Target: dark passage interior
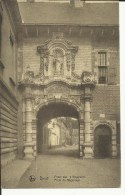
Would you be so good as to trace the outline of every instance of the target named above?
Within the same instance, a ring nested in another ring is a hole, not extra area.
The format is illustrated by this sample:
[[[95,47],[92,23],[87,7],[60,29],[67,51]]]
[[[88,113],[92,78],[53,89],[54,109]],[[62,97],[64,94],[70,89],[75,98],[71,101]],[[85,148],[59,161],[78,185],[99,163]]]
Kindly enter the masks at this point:
[[[50,103],[49,105],[45,106],[42,107],[39,111],[37,116],[38,120],[37,125],[37,153],[40,154],[61,155],[78,157],[79,155],[79,125],[78,116],[79,116],[77,111],[73,106],[63,103]]]

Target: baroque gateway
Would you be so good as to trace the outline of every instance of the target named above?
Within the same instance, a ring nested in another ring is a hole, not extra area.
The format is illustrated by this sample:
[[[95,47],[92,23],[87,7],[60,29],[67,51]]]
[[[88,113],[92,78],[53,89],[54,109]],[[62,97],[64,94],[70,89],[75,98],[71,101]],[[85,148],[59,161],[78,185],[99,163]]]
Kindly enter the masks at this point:
[[[5,133],[2,134],[3,146],[2,153],[4,165],[11,159],[10,154],[14,154],[14,158],[17,153],[20,158],[31,159],[36,157],[42,144],[42,135],[41,130],[44,124],[52,118],[61,117],[72,117],[78,119],[79,125],[79,158],[85,158],[102,157],[105,149],[105,157],[110,157],[115,158],[120,156],[120,143],[119,139],[120,131],[120,122],[119,84],[119,35],[118,12],[118,3],[91,3],[88,1],[78,1],[74,0],[60,3],[50,2],[18,1],[19,11],[18,15],[21,15],[21,21],[16,25],[17,29],[16,33],[17,39],[17,43],[12,43],[17,45],[17,60],[16,64],[17,68],[17,80],[12,77],[10,81],[13,85],[18,86],[15,96],[17,105],[13,102],[14,107],[18,107],[17,126],[17,136],[13,137],[13,126],[10,133],[11,137],[7,139],[8,143],[13,142],[12,147],[6,143],[8,150],[5,147]],[[7,132],[9,127],[3,124],[2,132]],[[18,145],[13,144],[15,139]],[[7,117],[2,119],[9,120]]]

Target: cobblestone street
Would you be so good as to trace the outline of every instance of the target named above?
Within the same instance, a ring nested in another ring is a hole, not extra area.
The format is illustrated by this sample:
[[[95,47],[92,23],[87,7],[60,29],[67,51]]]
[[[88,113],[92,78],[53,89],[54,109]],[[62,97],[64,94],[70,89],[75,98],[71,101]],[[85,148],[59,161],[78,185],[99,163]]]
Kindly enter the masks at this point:
[[[120,185],[120,161],[117,159],[86,159],[82,160],[72,156],[73,155],[67,156],[68,152],[63,154],[58,152],[56,152],[52,155],[39,155],[24,174],[21,179],[19,183],[18,188],[70,188],[74,187],[77,188],[98,187],[96,188],[108,187],[106,188],[113,187],[119,187]],[[72,153],[71,151],[70,154]]]

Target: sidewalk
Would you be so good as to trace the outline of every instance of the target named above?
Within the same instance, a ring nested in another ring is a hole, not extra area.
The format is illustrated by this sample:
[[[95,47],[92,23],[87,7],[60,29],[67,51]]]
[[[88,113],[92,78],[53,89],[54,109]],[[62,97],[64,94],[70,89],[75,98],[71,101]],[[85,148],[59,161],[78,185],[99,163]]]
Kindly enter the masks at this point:
[[[62,155],[58,155],[55,154],[51,155],[41,155],[37,156],[36,160],[33,161],[31,165],[24,174],[21,178],[19,182],[18,188],[119,188],[120,186],[120,159],[85,159],[83,160],[72,156]],[[29,180],[29,176],[33,175],[33,181]]]
[[[16,187],[18,184],[20,179],[25,172],[31,164],[32,161],[25,160],[21,160],[17,159],[13,161],[7,165],[1,168],[1,188],[16,188]]]

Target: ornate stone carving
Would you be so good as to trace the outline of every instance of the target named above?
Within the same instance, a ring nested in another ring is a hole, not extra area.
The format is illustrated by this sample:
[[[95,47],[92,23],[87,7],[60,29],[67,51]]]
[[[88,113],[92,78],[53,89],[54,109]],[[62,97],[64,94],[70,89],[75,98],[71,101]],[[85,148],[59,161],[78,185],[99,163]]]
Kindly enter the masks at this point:
[[[77,81],[81,81],[81,76],[80,76],[74,71],[73,70],[72,75],[73,80]]]
[[[55,48],[53,52],[52,58],[53,58],[52,62],[54,70],[54,74],[59,74],[59,75],[63,74],[64,66],[64,56],[62,50],[58,48]]]
[[[39,104],[41,99],[40,96],[36,96],[34,102],[35,105]]]
[[[81,77],[82,81],[82,83],[90,84],[88,83],[92,84],[90,83],[95,84],[96,82],[95,75],[93,73],[89,72],[83,72]]]
[[[81,106],[80,96],[69,96],[69,100],[70,99],[76,104],[79,106]]]
[[[71,59],[72,69],[72,73],[75,69],[75,58],[76,52],[74,50],[71,54]]]
[[[46,89],[46,93],[49,94],[51,93],[52,94],[60,93],[65,94],[69,94],[69,88],[68,87],[61,84],[55,84],[51,86],[50,86]]]
[[[46,49],[42,49],[41,51],[40,64],[40,72],[41,76],[44,76],[44,68],[47,72],[48,71],[49,59],[49,50],[45,48]]]
[[[26,70],[23,74],[22,76],[22,80],[26,83],[32,83],[34,78],[34,72],[28,69],[30,69],[29,65]]]
[[[35,98],[34,98],[32,103],[33,105],[33,109],[36,109],[38,105],[41,105],[39,104],[43,103],[43,98],[45,101],[45,97],[39,96],[35,96]]]
[[[43,76],[45,72],[45,69],[47,72],[48,70],[51,75],[50,76],[56,75],[60,76],[65,73],[69,75],[64,75],[67,76],[71,75],[67,72],[73,71],[75,68],[75,56],[78,49],[78,47],[77,46],[73,46],[72,43],[67,40],[64,39],[63,34],[64,33],[56,32],[58,33],[53,33],[53,38],[47,41],[42,45],[37,47],[37,50],[41,57],[40,68],[41,75]],[[67,69],[67,71],[64,71],[64,69]],[[65,56],[66,58],[66,63],[65,60]],[[50,67],[50,71],[49,71],[49,67]],[[54,69],[53,71],[51,70]],[[49,59],[50,57],[50,61]]]
[[[64,32],[53,32],[52,39],[63,39],[63,35],[64,37],[63,33]]]
[[[67,70],[69,72],[70,71],[71,59],[71,53],[69,52],[67,52],[66,57]]]
[[[44,55],[44,66],[46,71],[48,71],[49,61],[49,51],[47,49],[46,52]]]
[[[115,128],[111,122],[107,120],[101,120],[99,121],[95,121],[93,125],[93,129],[95,130],[98,126],[103,125],[105,125],[112,129],[114,129]]]

